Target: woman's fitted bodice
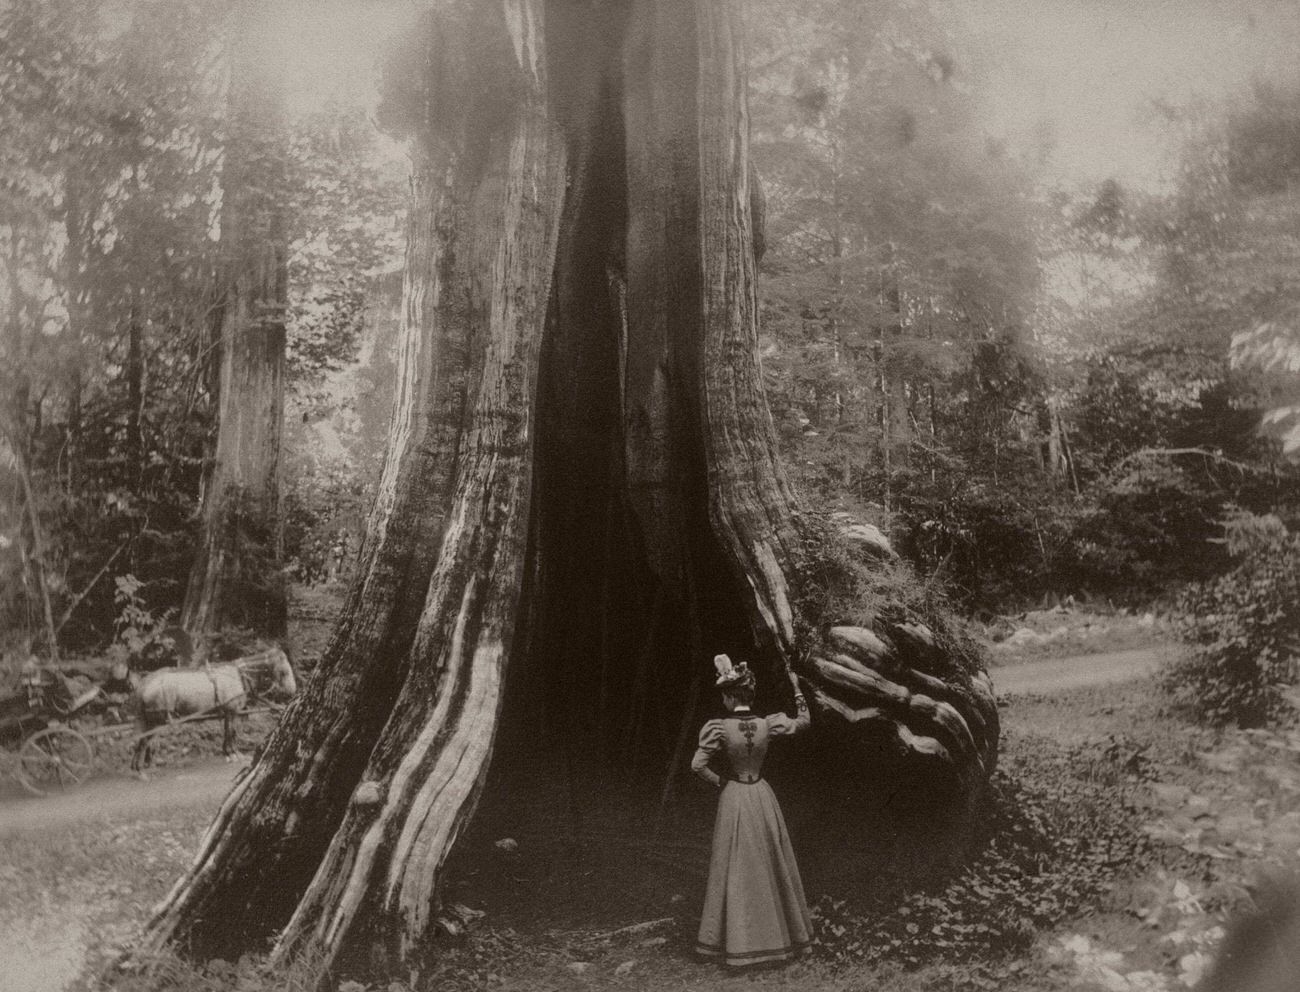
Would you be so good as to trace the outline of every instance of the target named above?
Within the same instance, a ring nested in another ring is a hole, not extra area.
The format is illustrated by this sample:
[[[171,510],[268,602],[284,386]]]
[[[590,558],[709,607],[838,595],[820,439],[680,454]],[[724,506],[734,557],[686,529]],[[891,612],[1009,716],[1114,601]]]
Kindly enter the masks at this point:
[[[771,737],[794,735],[808,725],[807,710],[801,708],[800,717],[793,719],[781,713],[765,716],[744,712],[708,721],[701,730],[698,749],[691,765],[699,775],[716,756],[715,770],[727,773],[724,777],[747,784],[757,781],[761,778],[762,768]]]

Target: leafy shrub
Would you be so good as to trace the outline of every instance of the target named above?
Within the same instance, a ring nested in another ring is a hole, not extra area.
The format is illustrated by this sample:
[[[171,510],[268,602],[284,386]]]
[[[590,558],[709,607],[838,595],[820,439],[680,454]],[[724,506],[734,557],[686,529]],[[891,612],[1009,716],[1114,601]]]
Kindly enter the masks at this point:
[[[312,584],[342,577],[346,567],[355,563],[359,535],[364,531],[366,512],[373,493],[359,472],[342,463],[325,465],[298,465],[287,475],[284,505],[284,557],[288,574],[299,583]]]
[[[1208,579],[1230,564],[1218,545],[1206,542],[1217,534],[1226,507],[1233,501],[1259,508],[1277,503],[1277,494],[1266,475],[1224,476],[1231,486],[1207,470],[1207,458],[1193,453],[1175,458],[1154,454],[1133,458],[1088,482],[1077,495],[1032,466],[996,482],[972,477],[931,480],[921,477],[895,503],[898,549],[925,574],[937,574],[954,601],[973,611],[1004,612],[1039,601],[1046,593],[1092,595],[1144,603],[1175,585]]]
[[[173,663],[174,649],[170,639],[174,629],[166,626],[175,611],[169,610],[157,615],[150,609],[143,595],[145,583],[132,574],[116,576],[114,583],[114,599],[118,612],[115,622],[114,640],[106,654],[114,662],[127,663],[144,670],[155,668],[162,664]]]
[[[1178,604],[1180,634],[1193,648],[1191,656],[1168,667],[1162,683],[1186,709],[1211,725],[1263,726],[1281,717],[1287,711],[1280,689],[1295,678],[1295,659],[1300,650],[1300,536],[1290,533],[1275,515],[1258,516],[1237,510],[1225,522],[1226,546],[1238,564],[1224,575],[1186,589]]]
[[[1010,604],[1036,599],[1045,591],[1078,592],[1080,587],[1061,579],[1071,570],[1071,525],[1076,510],[1068,494],[1040,474],[1027,470],[1023,475],[995,482],[966,475],[931,480],[918,476],[895,503],[900,534],[899,549],[925,574],[936,574],[954,600],[970,610],[1003,610]]]

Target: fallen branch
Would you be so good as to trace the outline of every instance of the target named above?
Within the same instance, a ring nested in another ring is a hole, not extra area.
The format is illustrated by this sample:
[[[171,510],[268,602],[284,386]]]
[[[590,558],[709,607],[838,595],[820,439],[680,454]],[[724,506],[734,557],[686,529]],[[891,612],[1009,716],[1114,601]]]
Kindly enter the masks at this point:
[[[605,933],[591,935],[585,942],[602,942],[616,937],[633,935],[647,932],[675,922],[673,917],[665,917],[658,919],[627,925]]]

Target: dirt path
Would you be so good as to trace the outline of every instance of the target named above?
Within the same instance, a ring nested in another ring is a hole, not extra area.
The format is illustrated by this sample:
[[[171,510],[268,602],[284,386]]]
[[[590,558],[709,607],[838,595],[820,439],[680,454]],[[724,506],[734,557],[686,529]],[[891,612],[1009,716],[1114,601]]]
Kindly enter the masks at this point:
[[[0,835],[96,819],[109,820],[125,816],[139,817],[167,809],[216,809],[243,764],[214,760],[173,772],[158,773],[148,782],[122,776],[99,779],[68,794],[37,799],[25,798],[0,799]],[[997,693],[1006,695],[1051,694],[1085,686],[1115,683],[1148,676],[1178,652],[1170,645],[1124,651],[1017,663],[994,668],[991,673]]]
[[[149,781],[122,776],[100,778],[65,794],[37,798],[22,796],[0,802],[0,835],[59,826],[89,820],[135,819],[167,809],[196,809],[206,806],[214,811],[232,784],[238,771],[248,763],[246,759],[229,763],[217,758],[173,772],[155,772]]]
[[[997,693],[1006,695],[1049,694],[1084,687],[1122,682],[1148,676],[1179,655],[1179,649],[1171,644],[1123,651],[1017,663],[994,668],[990,672]]]

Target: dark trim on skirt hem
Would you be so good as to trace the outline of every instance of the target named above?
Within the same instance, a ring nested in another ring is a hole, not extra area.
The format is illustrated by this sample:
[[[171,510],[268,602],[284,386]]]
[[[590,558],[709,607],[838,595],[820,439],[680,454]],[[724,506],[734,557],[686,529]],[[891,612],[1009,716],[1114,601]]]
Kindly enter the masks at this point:
[[[718,947],[697,943],[695,949],[697,954],[707,957],[724,959],[725,964],[736,966],[744,966],[778,960],[787,960],[797,957],[811,947],[811,940],[790,945],[783,948],[735,953],[729,953]]]

